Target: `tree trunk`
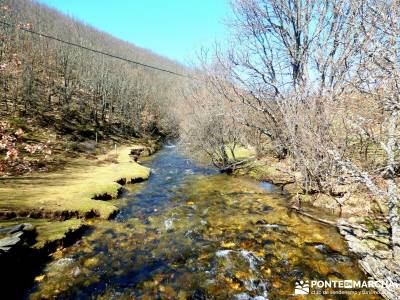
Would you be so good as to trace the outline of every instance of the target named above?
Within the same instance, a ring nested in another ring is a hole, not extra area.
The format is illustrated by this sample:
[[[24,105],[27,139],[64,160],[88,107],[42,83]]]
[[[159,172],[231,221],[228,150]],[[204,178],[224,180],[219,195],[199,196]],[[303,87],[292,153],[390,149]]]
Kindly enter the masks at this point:
[[[397,195],[396,183],[395,183],[394,179],[390,179],[388,183],[388,192],[390,196],[388,200],[389,212],[389,221],[392,233],[391,234],[393,257],[397,262],[400,262],[400,228],[399,203],[399,199]]]
[[[386,145],[382,144],[382,146],[386,152],[388,161],[387,164],[387,169],[384,175],[387,179],[386,178],[387,186],[388,201],[389,211],[389,222],[391,227],[392,235],[392,246],[393,256],[394,260],[400,262],[400,228],[399,205],[399,197],[397,193],[397,185],[395,181],[396,175],[396,161],[395,156],[396,148],[396,144],[397,124],[400,113],[395,107],[392,107],[390,116],[388,124],[388,139]]]

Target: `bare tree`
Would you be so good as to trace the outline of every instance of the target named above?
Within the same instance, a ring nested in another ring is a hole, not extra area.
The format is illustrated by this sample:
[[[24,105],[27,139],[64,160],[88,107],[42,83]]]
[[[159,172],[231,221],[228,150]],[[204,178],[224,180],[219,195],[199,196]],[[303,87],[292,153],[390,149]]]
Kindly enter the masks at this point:
[[[75,43],[119,56],[168,69],[172,71],[183,72],[184,68],[176,63],[128,43],[121,41],[95,29],[80,23],[45,6],[28,0],[3,0],[1,4],[0,11],[2,20],[16,26],[15,28],[0,24],[0,82],[2,106],[6,108],[2,114],[11,115],[24,114],[38,119],[52,116],[59,120],[59,127],[75,124],[92,131],[105,131],[120,130],[134,135],[160,133],[171,130],[175,121],[168,122],[170,105],[162,105],[179,97],[178,88],[180,83],[174,79],[174,84],[170,84],[172,75],[163,74],[87,51],[83,49],[27,33],[17,28],[23,28],[45,33],[66,41]],[[150,117],[144,118],[142,112]],[[10,107],[15,108],[11,112]]]
[[[185,91],[187,101],[180,106],[180,109],[184,109],[185,114],[181,114],[181,121],[180,142],[189,153],[200,156],[205,153],[207,157],[213,165],[222,170],[230,170],[237,163],[235,155],[235,149],[244,143],[244,127],[233,119],[234,113],[232,103],[230,102],[217,91],[213,85],[213,81],[207,74],[207,70],[202,70],[198,75],[197,80],[189,83]]]
[[[400,135],[398,129],[400,122],[400,71],[399,64],[400,56],[399,49],[400,27],[400,10],[398,1],[365,1],[363,4],[361,28],[367,39],[363,46],[362,51],[353,84],[359,94],[370,100],[371,106],[376,108],[379,112],[379,119],[372,120],[373,127],[371,121],[360,116],[346,120],[354,131],[362,136],[379,150],[379,161],[368,167],[362,165],[350,157],[341,155],[334,151],[336,159],[343,168],[358,180],[366,185],[376,198],[387,204],[389,225],[391,226],[393,255],[396,261],[400,261],[400,229],[398,176],[399,172]]]
[[[248,108],[239,111],[251,110],[253,114],[236,114],[235,121],[259,131],[272,142],[277,157],[284,158],[289,154],[293,155],[303,175],[306,189],[327,190],[327,179],[336,171],[332,161],[332,157],[320,144],[330,142],[331,124],[335,121],[331,114],[325,112],[326,102],[335,101],[345,90],[344,82],[351,76],[362,40],[362,35],[355,25],[360,19],[358,12],[360,5],[357,1],[350,2],[342,0],[332,1],[252,0],[233,1],[234,17],[231,23],[234,30],[235,45],[225,54],[217,49],[215,57],[224,71],[217,71],[212,78],[214,88],[229,101]]]

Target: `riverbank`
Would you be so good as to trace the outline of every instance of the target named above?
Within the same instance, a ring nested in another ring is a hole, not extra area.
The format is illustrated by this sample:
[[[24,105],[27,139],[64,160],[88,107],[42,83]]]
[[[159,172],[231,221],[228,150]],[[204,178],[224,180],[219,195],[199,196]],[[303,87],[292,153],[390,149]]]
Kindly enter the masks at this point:
[[[342,278],[360,280],[365,278],[357,266],[357,262],[349,255],[345,242],[334,228],[296,214],[290,214],[286,207],[286,196],[272,185],[263,184],[251,179],[220,174],[216,169],[196,164],[171,147],[166,147],[144,163],[153,170],[152,176],[136,190],[124,195],[119,213],[115,220],[100,220],[94,223],[91,231],[84,235],[80,241],[71,246],[48,262],[29,293],[30,299],[86,299],[90,298],[165,299],[285,299],[294,293],[295,280],[316,278],[331,279]],[[364,297],[363,299],[379,299],[381,297]]]
[[[150,169],[137,163],[138,156],[148,156],[155,152],[159,146],[154,141],[146,145],[123,145],[96,156],[87,157],[83,156],[69,160],[68,164],[58,171],[42,173],[35,172],[22,176],[4,177],[0,178],[0,227],[13,224],[19,220],[31,219],[35,222],[39,219],[63,221],[73,218],[80,219],[86,219],[96,217],[107,219],[111,218],[118,212],[118,208],[110,200],[116,199],[124,189],[125,185],[146,180],[150,174]]]
[[[0,218],[5,219],[20,217],[60,219],[97,217],[108,219],[117,213],[117,207],[109,202],[98,200],[107,200],[116,199],[126,183],[141,181],[147,179],[150,173],[149,169],[141,166],[133,160],[130,156],[132,146],[123,146],[112,150],[105,154],[88,159],[83,157],[71,160],[66,167],[59,171],[46,173],[34,173],[24,176],[2,178],[0,182]]]
[[[57,171],[49,172],[34,172],[27,175],[0,178],[0,260],[3,267],[0,275],[1,281],[16,285],[12,280],[22,280],[21,285],[29,285],[33,278],[37,269],[48,259],[50,254],[76,241],[90,226],[90,218],[109,219],[116,215],[118,211],[115,201],[129,184],[146,180],[150,174],[150,169],[137,163],[138,158],[150,155],[156,151],[159,146],[157,142],[153,141],[143,145],[123,145],[96,156],[72,158],[64,167]],[[22,276],[18,272],[23,268],[26,275]]]
[[[56,222],[59,231],[55,235],[60,234],[74,228],[80,228],[76,224],[81,224],[84,219],[95,217],[106,219],[113,217],[119,210],[110,200],[116,199],[123,190],[125,185],[146,180],[150,174],[150,169],[142,166],[135,161],[138,157],[133,157],[131,153],[136,155],[137,149],[144,149],[143,155],[151,155],[159,146],[154,142],[149,145],[126,145],[118,147],[96,156],[71,158],[65,167],[57,171],[49,172],[35,172],[22,176],[10,176],[0,178],[0,227],[6,227],[22,221],[32,223],[39,223],[39,239],[43,233],[53,232],[42,222],[61,221],[75,219],[73,226],[69,226],[71,222]],[[66,224],[63,229],[62,223]]]
[[[362,270],[374,280],[384,281],[390,279],[400,285],[400,265],[392,259],[390,235],[390,229],[381,212],[387,210],[386,204],[377,201],[365,187],[360,184],[346,184],[338,185],[329,193],[318,193],[314,191],[307,192],[301,185],[302,180],[300,172],[296,171],[293,162],[289,159],[281,160],[267,156],[260,159],[254,159],[243,168],[238,169],[236,175],[249,176],[258,180],[272,183],[281,187],[282,191],[289,195],[290,202],[289,207],[310,217],[335,226],[346,241],[351,252],[355,254]],[[400,288],[393,287],[378,286],[377,290],[386,299],[398,299]],[[328,216],[329,220],[315,215],[315,209]]]

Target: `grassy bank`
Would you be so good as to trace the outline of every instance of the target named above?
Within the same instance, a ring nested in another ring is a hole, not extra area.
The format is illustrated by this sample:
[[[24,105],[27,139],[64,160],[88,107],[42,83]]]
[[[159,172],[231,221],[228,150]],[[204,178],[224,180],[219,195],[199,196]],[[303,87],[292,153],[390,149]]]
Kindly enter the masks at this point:
[[[15,281],[19,282],[18,288],[7,290],[5,296],[10,298],[21,297],[24,290],[30,286],[34,280],[40,280],[39,272],[50,256],[60,255],[64,249],[77,241],[95,220],[91,221],[85,219],[96,217],[107,220],[118,212],[118,196],[123,189],[131,189],[128,184],[146,180],[150,174],[150,170],[134,161],[139,158],[131,153],[136,153],[138,149],[144,150],[139,156],[151,155],[157,148],[157,143],[150,143],[146,146],[137,144],[118,147],[95,156],[81,156],[67,159],[63,168],[52,172],[34,172],[22,176],[4,177],[0,179],[0,230],[0,237],[3,247],[0,251],[0,260],[7,272],[0,272],[0,280],[13,287]],[[28,223],[32,230],[29,236],[24,232],[20,231],[16,232],[6,231]],[[23,269],[23,274],[19,273]]]
[[[22,223],[29,223],[33,225],[37,233],[36,242],[32,247],[40,249],[62,245],[63,241],[86,226],[86,218],[98,217],[102,219],[109,219],[119,211],[115,201],[109,201],[117,198],[121,191],[129,184],[146,180],[150,174],[150,169],[135,162],[131,154],[132,149],[144,148],[149,150],[144,154],[149,154],[155,151],[155,145],[147,146],[140,146],[136,144],[114,148],[103,154],[88,158],[86,157],[70,158],[63,168],[57,171],[49,172],[34,172],[23,176],[5,177],[0,179],[0,229]]]
[[[108,200],[116,198],[125,182],[133,182],[147,179],[150,173],[148,168],[141,166],[130,158],[130,146],[125,146],[110,151],[106,154],[91,159],[79,158],[71,160],[64,169],[55,172],[43,173],[34,173],[24,176],[1,178],[0,183],[0,214],[3,218],[20,217],[42,217],[64,219],[62,218],[96,216],[106,219],[116,213],[117,207],[108,202],[96,200],[100,199]]]

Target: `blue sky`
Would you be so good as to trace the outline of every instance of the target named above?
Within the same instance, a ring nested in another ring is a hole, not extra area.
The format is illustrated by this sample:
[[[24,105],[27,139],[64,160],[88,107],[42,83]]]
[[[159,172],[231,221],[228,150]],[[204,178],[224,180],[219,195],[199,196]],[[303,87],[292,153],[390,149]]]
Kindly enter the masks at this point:
[[[138,46],[150,49],[159,54],[186,64],[194,58],[196,52],[200,46],[211,47],[216,39],[223,39],[228,34],[224,21],[230,12],[228,0],[116,0],[112,1],[102,0],[40,0],[38,1],[65,13],[124,40],[131,42]]]

